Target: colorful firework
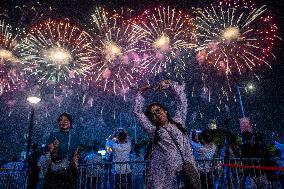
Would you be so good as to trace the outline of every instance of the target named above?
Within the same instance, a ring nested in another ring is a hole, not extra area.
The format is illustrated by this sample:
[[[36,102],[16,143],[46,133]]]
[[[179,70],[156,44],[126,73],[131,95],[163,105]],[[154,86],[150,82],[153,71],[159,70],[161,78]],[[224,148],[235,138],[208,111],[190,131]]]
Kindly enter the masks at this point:
[[[124,20],[128,20],[130,19],[135,15],[135,11],[132,9],[128,7],[121,7],[118,9],[113,10],[111,14],[115,17],[120,17],[124,19]]]
[[[21,46],[21,55],[26,66],[25,70],[36,76],[36,78],[40,83],[51,84],[57,84],[62,82],[67,83],[71,83],[71,85],[81,82],[90,74],[90,70],[92,66],[92,50],[91,45],[93,41],[89,34],[73,25],[67,20],[53,20],[49,19],[49,20],[34,26],[30,30]]]
[[[211,64],[220,71],[226,74],[234,74],[236,73],[241,74],[247,71],[254,71],[255,69],[263,64],[269,65],[266,60],[271,54],[270,52],[274,44],[277,29],[271,16],[266,16],[266,5],[255,9],[253,4],[244,0],[234,1],[227,0],[220,3],[216,6],[212,5],[209,7],[202,9],[198,8],[194,10],[196,16],[195,21],[199,46],[197,49],[201,55],[207,54],[201,61]],[[198,56],[198,60],[202,57]]]
[[[23,72],[20,72],[19,67],[18,67],[20,62],[19,58],[17,56],[17,49],[19,37],[20,33],[21,33],[19,29],[15,29],[10,25],[5,23],[5,20],[0,20],[0,94],[4,93],[2,92],[12,91],[19,88],[23,87],[25,84],[25,77]]]
[[[178,74],[185,68],[186,62],[184,61],[185,57],[190,55],[189,50],[196,46],[194,39],[194,25],[192,24],[190,16],[170,7],[159,7],[152,10],[146,10],[142,16],[138,17],[138,23],[133,25],[138,29],[142,30],[145,34],[142,40],[143,46],[144,55],[143,57],[145,66],[150,67],[150,71],[155,74],[159,73],[163,71],[169,71],[167,69],[170,64],[174,64],[172,68],[171,72]],[[188,51],[185,54],[184,51]]]
[[[96,58],[96,60],[93,66],[94,74],[94,81],[97,86],[102,88],[106,91],[112,91],[116,94],[121,94],[124,96],[129,91],[130,87],[135,86],[138,81],[142,78],[145,68],[141,65],[141,61],[139,55],[139,49],[137,45],[143,34],[143,32],[139,32],[139,30],[135,29],[129,24],[123,21],[121,16],[117,14],[111,15],[104,9],[98,6],[92,15],[92,31],[97,40],[94,43],[94,51]]]

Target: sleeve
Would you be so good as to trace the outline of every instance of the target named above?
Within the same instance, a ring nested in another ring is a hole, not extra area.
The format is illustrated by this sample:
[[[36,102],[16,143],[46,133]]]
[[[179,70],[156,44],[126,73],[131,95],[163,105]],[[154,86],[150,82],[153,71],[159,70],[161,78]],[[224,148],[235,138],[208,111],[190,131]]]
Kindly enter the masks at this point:
[[[190,142],[192,149],[197,150],[200,146],[201,145],[195,142],[191,141],[191,144]]]
[[[143,130],[144,130],[149,134],[150,138],[152,138],[154,137],[156,128],[151,122],[145,115],[142,110],[142,109],[144,105],[144,101],[145,101],[142,95],[141,94],[137,94],[136,99],[135,97],[134,113],[139,121]]]
[[[77,149],[78,149],[80,144],[80,140],[79,136],[77,132],[73,131],[71,135],[71,140],[73,144],[72,143],[73,149],[73,153],[75,153]],[[72,138],[73,136],[73,140]]]
[[[275,147],[279,150],[281,151],[284,150],[284,144],[280,143],[276,141],[275,142]]]
[[[174,119],[174,120],[183,125],[185,124],[187,113],[187,106],[188,106],[187,102],[187,98],[185,92],[184,93],[185,88],[185,84],[180,85],[176,82],[174,82],[171,86],[172,89],[174,93],[177,103],[177,108],[176,113]]]
[[[42,169],[42,166],[44,162],[42,161],[44,161],[44,157],[43,156],[45,155],[41,155],[37,163],[37,166],[41,168],[39,169]]]
[[[80,138],[77,132],[76,134],[76,141],[75,146],[76,144],[77,148],[79,147],[81,143]]]
[[[50,133],[50,134],[46,142],[47,144],[48,145],[49,145],[54,142],[55,135],[53,134],[55,133]]]
[[[192,131],[190,131],[190,133],[188,137],[190,143],[192,143],[193,142],[192,137]]]

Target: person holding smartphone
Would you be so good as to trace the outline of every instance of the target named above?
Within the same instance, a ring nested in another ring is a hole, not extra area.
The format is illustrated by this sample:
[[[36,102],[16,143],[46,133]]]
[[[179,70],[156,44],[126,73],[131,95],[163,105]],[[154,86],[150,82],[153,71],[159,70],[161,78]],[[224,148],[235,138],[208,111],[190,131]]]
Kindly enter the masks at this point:
[[[58,122],[59,130],[51,133],[47,141],[48,146],[51,156],[51,163],[48,168],[46,174],[44,186],[45,189],[52,189],[56,188],[65,189],[71,189],[76,188],[76,183],[78,160],[78,154],[79,138],[76,133],[72,129],[72,116],[67,113],[62,113],[58,118]]]

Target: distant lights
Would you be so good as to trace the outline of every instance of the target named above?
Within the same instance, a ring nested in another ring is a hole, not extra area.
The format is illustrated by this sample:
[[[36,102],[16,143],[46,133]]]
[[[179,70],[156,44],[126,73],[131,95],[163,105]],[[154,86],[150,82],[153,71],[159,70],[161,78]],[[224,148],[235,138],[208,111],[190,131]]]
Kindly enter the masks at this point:
[[[254,89],[254,85],[253,84],[249,84],[247,87],[248,89],[253,90]]]
[[[42,99],[36,96],[29,96],[28,98],[27,96],[27,101],[32,104],[36,104],[40,102],[41,100]]]

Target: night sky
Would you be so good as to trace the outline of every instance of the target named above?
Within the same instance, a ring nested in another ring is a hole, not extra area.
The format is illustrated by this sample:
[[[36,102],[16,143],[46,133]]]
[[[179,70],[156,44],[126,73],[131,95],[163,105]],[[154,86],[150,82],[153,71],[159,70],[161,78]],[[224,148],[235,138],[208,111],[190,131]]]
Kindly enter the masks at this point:
[[[121,113],[121,125],[126,128],[132,137],[134,136],[134,126],[136,122],[132,114],[132,109],[134,90],[124,99],[120,96],[116,96],[97,89],[81,86],[67,91],[49,89],[48,87],[42,88],[43,100],[36,109],[36,122],[34,127],[33,142],[44,144],[49,133],[57,128],[56,122],[58,115],[65,111],[70,112],[74,117],[75,122],[74,127],[79,134],[83,143],[87,145],[91,145],[95,144],[103,146],[105,142],[105,138],[112,133],[114,127],[120,126],[119,116]],[[273,67],[271,69],[264,65],[260,70],[257,70],[260,80],[254,78],[250,80],[246,79],[238,79],[238,84],[243,85],[251,82],[255,85],[256,89],[252,92],[241,91],[246,115],[250,117],[251,121],[256,122],[258,130],[264,134],[268,140],[272,131],[284,132],[284,81],[283,83],[284,65],[283,41],[278,40],[272,51],[276,58],[269,58],[269,64]],[[9,16],[9,21],[14,24],[18,24],[21,16],[19,12],[15,11],[14,7],[23,5],[34,6],[44,14],[47,9],[46,7],[52,6],[54,10],[52,14],[53,17],[67,17],[75,23],[80,23],[83,27],[87,22],[87,17],[95,5],[104,5],[112,9],[118,9],[121,7],[128,7],[134,10],[133,16],[139,15],[144,9],[157,5],[170,5],[178,8],[182,10],[189,10],[191,6],[205,6],[213,2],[208,0],[194,1],[179,0],[171,1],[159,1],[155,0],[150,2],[145,0],[133,1],[101,0],[103,1],[72,0],[66,1],[60,0],[56,1],[48,0],[42,1],[40,6],[36,1],[10,0],[2,0],[0,5],[2,12],[6,9]],[[4,159],[8,159],[12,156],[19,156],[20,152],[26,149],[28,127],[29,123],[29,117],[31,108],[25,100],[28,95],[29,89],[6,93],[0,96],[0,154]],[[230,119],[229,129],[239,135],[238,117],[240,117],[240,111],[238,101],[231,100],[219,106],[213,95],[211,103],[203,99],[197,94],[192,95],[192,86],[195,85],[201,87],[200,76],[194,77],[200,70],[189,67],[187,70],[193,76],[186,79],[187,94],[189,101],[187,128],[204,129],[210,119],[216,119],[219,127],[223,127],[224,120]],[[278,27],[278,36],[283,39],[284,23],[284,17],[282,7],[284,6],[284,2],[280,0],[273,0],[265,1],[257,1],[258,4],[264,4],[268,5],[269,11],[276,19],[276,23]],[[166,97],[164,93],[160,93],[157,97],[146,96],[150,101],[159,101],[171,108],[169,112],[173,113],[175,105],[171,99],[173,98],[170,94]],[[23,27],[27,27],[34,19],[34,14],[27,14],[26,19],[21,22]],[[141,131],[139,125],[137,125],[138,137],[138,142],[143,142],[146,140],[145,133]],[[152,82],[167,78],[161,75],[156,77],[150,78]],[[191,117],[195,111],[197,115],[196,123],[192,123]],[[230,111],[225,112],[225,105],[229,107]],[[214,83],[222,82],[216,77]]]

